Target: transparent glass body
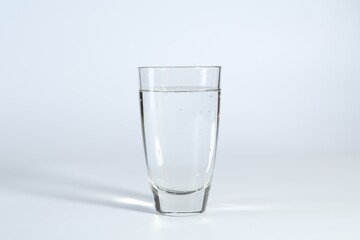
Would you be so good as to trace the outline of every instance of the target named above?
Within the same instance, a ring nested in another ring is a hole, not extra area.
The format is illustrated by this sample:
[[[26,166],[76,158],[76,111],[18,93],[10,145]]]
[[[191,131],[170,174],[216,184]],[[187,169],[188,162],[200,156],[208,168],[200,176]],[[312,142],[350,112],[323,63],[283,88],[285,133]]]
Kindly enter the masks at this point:
[[[154,196],[156,210],[162,214],[175,215],[180,215],[198,213],[205,211],[207,200],[214,168],[218,134],[220,97],[220,67],[140,67],[140,90],[139,94],[144,145],[148,174]]]

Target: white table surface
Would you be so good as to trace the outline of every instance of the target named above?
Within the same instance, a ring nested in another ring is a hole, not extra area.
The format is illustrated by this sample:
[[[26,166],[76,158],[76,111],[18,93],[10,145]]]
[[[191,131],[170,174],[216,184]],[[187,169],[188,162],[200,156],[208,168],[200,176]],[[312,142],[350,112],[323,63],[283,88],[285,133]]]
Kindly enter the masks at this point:
[[[236,164],[227,165],[227,160],[220,151],[207,210],[205,214],[189,217],[168,217],[155,214],[151,193],[147,182],[145,166],[142,153],[133,154],[128,160],[132,164],[127,164],[123,161],[103,161],[47,163],[43,161],[36,164],[2,163],[0,170],[0,239],[190,239],[277,239],[360,239],[360,164],[359,157],[317,158],[306,157],[267,159],[243,157]]]

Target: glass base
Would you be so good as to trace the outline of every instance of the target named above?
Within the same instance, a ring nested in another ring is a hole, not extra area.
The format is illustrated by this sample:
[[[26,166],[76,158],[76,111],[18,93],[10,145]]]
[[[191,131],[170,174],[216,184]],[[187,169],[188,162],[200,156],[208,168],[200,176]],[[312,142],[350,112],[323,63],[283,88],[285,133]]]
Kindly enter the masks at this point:
[[[208,196],[209,194],[210,186],[207,186],[195,191],[187,192],[174,192],[160,189],[156,187],[152,186],[152,190],[154,198],[156,211],[161,214],[171,216],[185,216],[197,214],[204,212],[206,208]]]

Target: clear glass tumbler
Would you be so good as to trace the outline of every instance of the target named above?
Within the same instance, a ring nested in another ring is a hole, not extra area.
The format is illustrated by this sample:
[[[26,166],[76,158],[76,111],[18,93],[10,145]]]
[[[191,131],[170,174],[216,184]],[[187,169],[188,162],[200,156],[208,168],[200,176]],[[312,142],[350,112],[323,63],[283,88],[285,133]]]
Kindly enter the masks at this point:
[[[154,197],[156,210],[161,214],[170,215],[186,215],[205,212],[205,210],[213,173],[216,154],[219,118],[220,94],[220,73],[221,67],[217,66],[197,67],[139,67],[140,85],[140,100],[143,140],[149,179]]]

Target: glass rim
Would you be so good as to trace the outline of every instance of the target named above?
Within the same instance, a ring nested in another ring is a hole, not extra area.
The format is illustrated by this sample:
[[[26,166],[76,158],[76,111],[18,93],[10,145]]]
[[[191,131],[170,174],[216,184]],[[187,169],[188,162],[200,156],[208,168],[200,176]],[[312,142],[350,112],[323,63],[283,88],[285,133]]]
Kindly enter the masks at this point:
[[[139,71],[141,69],[160,69],[162,68],[167,69],[180,68],[184,68],[188,69],[190,68],[194,69],[199,68],[214,68],[221,69],[221,66],[142,66],[138,67]]]

